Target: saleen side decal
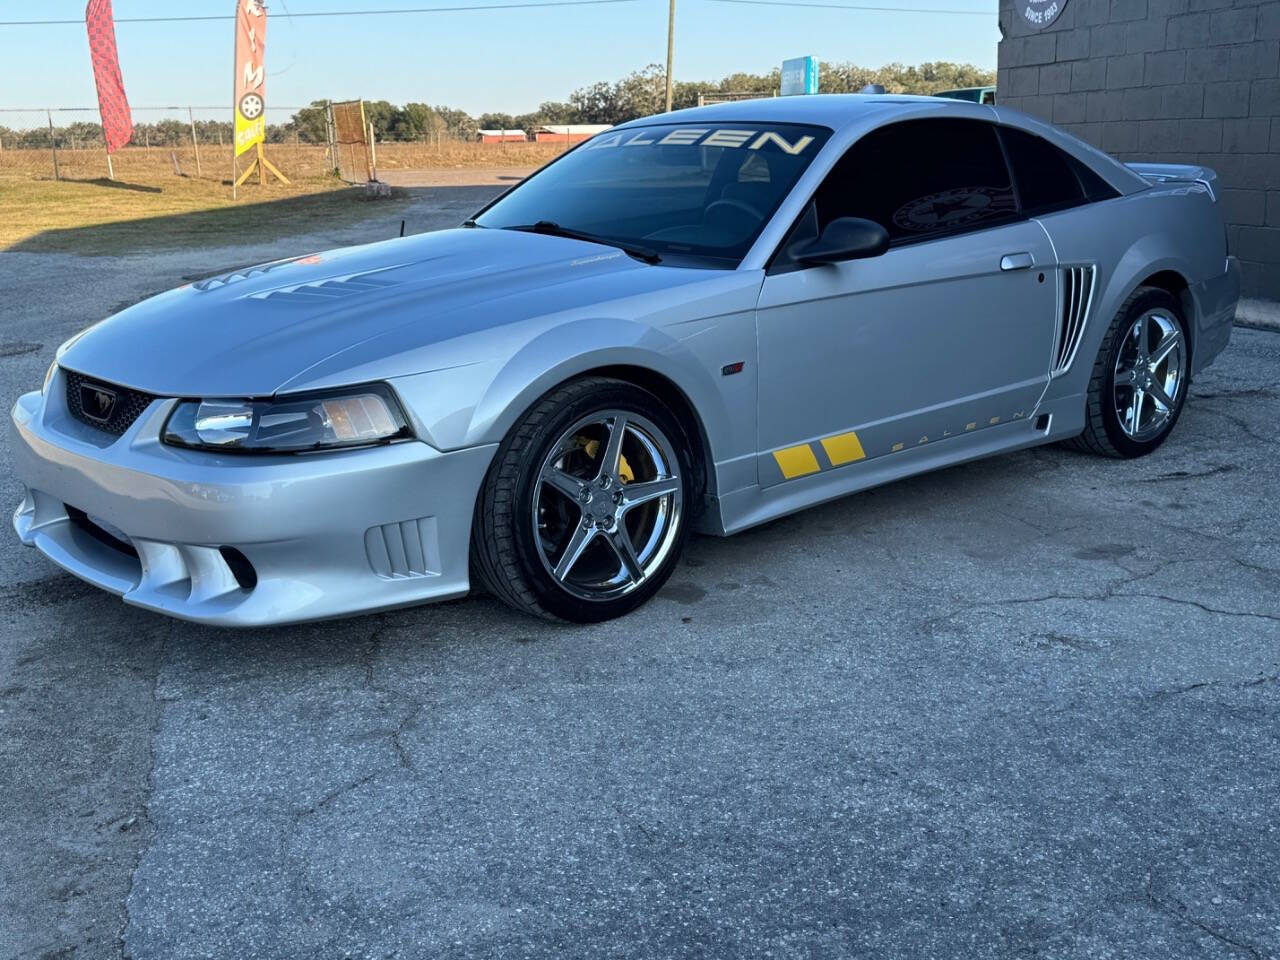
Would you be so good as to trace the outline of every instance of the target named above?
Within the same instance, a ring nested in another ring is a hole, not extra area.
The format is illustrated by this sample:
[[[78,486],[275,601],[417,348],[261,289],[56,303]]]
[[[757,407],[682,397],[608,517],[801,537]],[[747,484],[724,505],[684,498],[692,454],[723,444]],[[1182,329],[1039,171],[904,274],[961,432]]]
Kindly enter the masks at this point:
[[[806,443],[774,451],[773,455],[785,479],[790,479],[818,472],[820,468],[812,448]]]
[[[866,458],[859,437],[855,431],[849,432],[822,439],[821,443],[832,466],[838,466]]]
[[[773,456],[782,474],[784,481],[810,475],[826,469],[820,462],[813,443],[802,443],[773,451]],[[829,467],[833,468],[868,459],[857,431],[847,431],[819,439],[817,443],[825,454]],[[1018,411],[1007,421],[999,416],[990,417],[985,426],[994,426],[1023,419],[1026,411]],[[944,430],[939,437],[922,436],[912,445],[916,447],[953,436],[952,430]],[[895,453],[903,451],[907,445],[903,442],[894,442],[887,453]],[[976,420],[964,424],[964,431],[969,432],[980,428]],[[872,457],[887,455],[872,453]]]

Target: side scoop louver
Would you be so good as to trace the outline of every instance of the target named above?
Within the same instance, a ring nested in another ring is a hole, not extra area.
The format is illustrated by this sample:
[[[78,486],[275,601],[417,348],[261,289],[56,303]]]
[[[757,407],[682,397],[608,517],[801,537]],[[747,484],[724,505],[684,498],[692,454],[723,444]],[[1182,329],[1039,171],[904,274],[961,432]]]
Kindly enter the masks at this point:
[[[1060,307],[1058,331],[1052,374],[1056,376],[1066,372],[1070,367],[1083,337],[1091,306],[1096,269],[1094,265],[1066,267],[1062,269],[1061,283],[1062,297]]]

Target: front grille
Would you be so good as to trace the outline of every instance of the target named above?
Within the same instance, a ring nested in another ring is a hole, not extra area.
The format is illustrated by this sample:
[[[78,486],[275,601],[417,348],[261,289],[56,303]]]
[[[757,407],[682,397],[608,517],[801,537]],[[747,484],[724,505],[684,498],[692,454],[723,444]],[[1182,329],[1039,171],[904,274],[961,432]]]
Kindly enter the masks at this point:
[[[67,408],[73,417],[84,424],[119,437],[131,426],[154,399],[152,395],[92,379],[74,371],[64,369]]]

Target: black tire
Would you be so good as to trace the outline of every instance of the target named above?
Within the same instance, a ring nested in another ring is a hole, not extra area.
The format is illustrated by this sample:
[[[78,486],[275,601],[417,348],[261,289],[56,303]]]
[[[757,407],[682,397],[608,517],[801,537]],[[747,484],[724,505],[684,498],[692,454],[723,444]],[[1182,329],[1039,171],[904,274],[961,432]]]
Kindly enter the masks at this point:
[[[537,400],[513,427],[498,448],[478,498],[472,529],[472,567],[483,585],[495,596],[516,610],[543,618],[582,623],[598,622],[622,616],[645,602],[660,589],[675,568],[688,535],[694,490],[690,443],[675,414],[653,393],[621,380],[592,376],[564,383]],[[659,566],[647,574],[628,594],[608,599],[585,599],[569,592],[547,569],[535,541],[534,498],[541,467],[559,439],[578,422],[596,412],[618,410],[644,417],[666,435],[679,463],[680,501],[684,506],[671,522],[678,526]]]
[[[1190,387],[1189,343],[1188,324],[1179,300],[1166,290],[1150,287],[1138,287],[1127,299],[1117,312],[1103,337],[1092,371],[1087,391],[1085,428],[1079,436],[1062,442],[1067,448],[1111,458],[1130,459],[1150,454],[1164,443],[1179,419]],[[1113,402],[1116,364],[1125,336],[1137,319],[1152,310],[1160,310],[1174,318],[1180,327],[1187,358],[1186,372],[1179,386],[1172,410],[1160,431],[1150,438],[1138,439],[1126,435]]]

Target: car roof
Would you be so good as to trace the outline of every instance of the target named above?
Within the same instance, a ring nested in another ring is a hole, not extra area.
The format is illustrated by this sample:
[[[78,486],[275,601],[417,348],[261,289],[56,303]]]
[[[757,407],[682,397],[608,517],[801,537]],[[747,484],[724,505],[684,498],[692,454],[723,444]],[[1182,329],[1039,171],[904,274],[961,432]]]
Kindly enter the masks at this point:
[[[978,113],[973,110],[981,105],[927,96],[877,94],[816,94],[802,96],[768,97],[719,103],[679,110],[635,120],[621,126],[646,125],[663,122],[719,122],[723,121],[786,122],[815,124],[837,129],[853,124],[860,124],[874,117],[877,124],[888,120],[892,114],[915,114],[927,107],[941,115],[978,116],[994,119],[989,112]]]
[[[925,117],[953,117],[983,120],[1017,127],[1045,138],[1087,165],[1125,195],[1149,188],[1149,184],[1115,159],[1082,140],[1046,122],[1006,107],[932,96],[877,94],[816,94],[780,97],[766,97],[713,104],[640,118],[614,127],[620,129],[673,122],[688,123],[800,123],[824,126],[836,131],[856,129],[861,133],[898,119]]]

